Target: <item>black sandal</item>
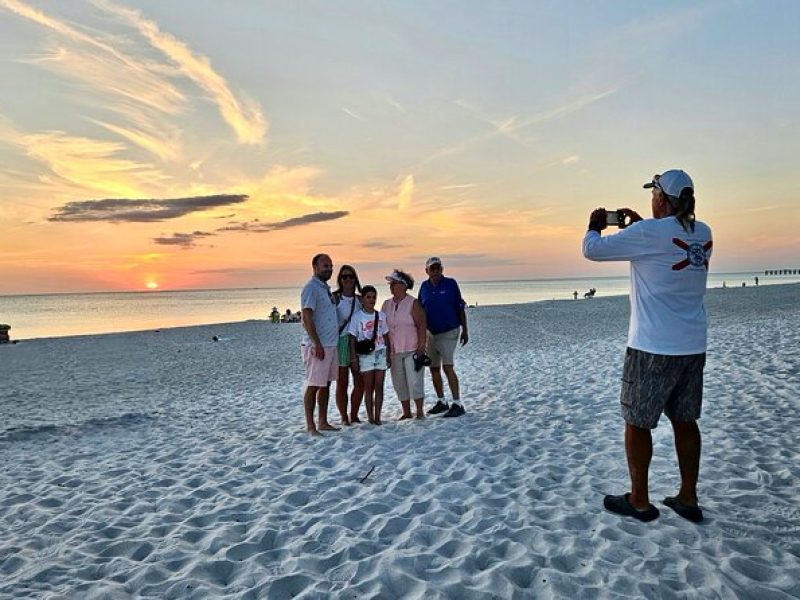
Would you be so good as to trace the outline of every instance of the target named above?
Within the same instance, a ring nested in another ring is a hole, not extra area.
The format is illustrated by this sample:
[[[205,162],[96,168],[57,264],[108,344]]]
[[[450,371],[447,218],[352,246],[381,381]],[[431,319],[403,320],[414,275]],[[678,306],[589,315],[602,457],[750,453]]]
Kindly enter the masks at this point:
[[[699,523],[703,521],[703,514],[699,506],[690,506],[683,504],[676,495],[675,497],[666,497],[663,501],[664,505],[670,508],[680,516],[694,523]]]
[[[648,522],[658,518],[660,513],[654,505],[650,504],[646,510],[642,511],[637,509],[632,505],[629,500],[630,492],[623,495],[606,495],[604,499],[604,507],[611,512],[624,516],[631,516],[643,522]]]

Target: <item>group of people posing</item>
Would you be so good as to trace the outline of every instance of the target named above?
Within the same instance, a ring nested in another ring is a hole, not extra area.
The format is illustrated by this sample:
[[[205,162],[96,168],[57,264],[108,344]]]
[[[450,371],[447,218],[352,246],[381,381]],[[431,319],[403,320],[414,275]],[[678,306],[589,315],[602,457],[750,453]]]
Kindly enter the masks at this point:
[[[704,520],[697,496],[702,437],[697,422],[701,414],[707,339],[707,322],[704,301],[713,242],[710,227],[695,219],[694,183],[685,170],[673,169],[655,176],[643,186],[651,191],[652,218],[646,219],[627,207],[613,212],[600,207],[591,213],[582,252],[591,261],[628,261],[631,267],[630,326],[622,373],[620,400],[625,426],[625,446],[631,491],[603,498],[606,510],[642,521],[653,521],[661,514],[649,499],[649,470],[653,449],[651,433],[664,413],[672,423],[681,481],[677,494],[664,498],[663,504],[684,518],[696,523]],[[343,424],[357,423],[362,394],[370,423],[381,424],[384,373],[388,368],[403,408],[401,419],[411,418],[411,399],[415,401],[416,417],[423,418],[423,369],[427,361],[438,400],[431,412],[457,417],[464,414],[452,358],[459,338],[464,345],[468,339],[463,300],[456,282],[443,276],[441,260],[433,256],[426,263],[427,280],[421,286],[418,300],[408,294],[415,282],[406,272],[396,270],[386,277],[391,294],[379,312],[375,306],[378,293],[372,286],[360,287],[355,269],[343,265],[337,278],[338,288],[332,294],[326,283],[334,271],[330,257],[320,253],[313,260],[314,275],[302,292],[302,311],[306,334],[303,351],[307,374],[305,409],[308,432],[336,429],[327,422],[328,385],[337,379],[337,404]],[[452,394],[453,405],[445,405],[441,369],[445,371]],[[347,411],[348,375],[352,373],[355,383]],[[611,223],[620,228],[616,234],[602,235]],[[315,404],[319,406],[318,424],[314,420]]]
[[[365,406],[368,423],[381,426],[386,371],[390,370],[392,383],[402,408],[399,420],[424,417],[424,377],[427,366],[438,399],[427,414],[457,417],[465,414],[454,364],[454,357],[459,341],[463,346],[469,340],[464,302],[456,280],[444,276],[442,262],[437,256],[426,260],[425,270],[428,277],[421,285],[417,299],[408,293],[414,288],[414,277],[398,268],[385,277],[390,295],[378,310],[376,287],[361,284],[355,268],[349,265],[340,266],[336,280],[337,288],[332,292],[328,283],[333,274],[333,262],[328,254],[318,254],[312,258],[313,275],[301,292],[301,310],[304,333],[302,351],[306,374],[304,404],[307,432],[312,435],[339,430],[328,421],[327,413],[331,382],[336,381],[336,405],[344,426],[362,422],[359,417],[362,401]],[[446,377],[451,396],[451,403],[445,399],[442,370]],[[351,376],[353,383],[352,391],[348,394]]]

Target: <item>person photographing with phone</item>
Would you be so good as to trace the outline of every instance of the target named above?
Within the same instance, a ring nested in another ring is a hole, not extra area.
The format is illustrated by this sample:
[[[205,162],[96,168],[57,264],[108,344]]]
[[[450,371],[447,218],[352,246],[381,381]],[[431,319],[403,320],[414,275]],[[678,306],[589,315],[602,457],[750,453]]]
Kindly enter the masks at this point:
[[[610,212],[600,207],[591,213],[587,232],[583,240],[583,256],[592,261],[630,261],[631,280],[629,332],[622,377],[621,406],[625,423],[625,447],[631,486],[629,493],[604,496],[606,510],[643,521],[651,521],[659,516],[659,510],[650,503],[648,477],[652,451],[652,433],[663,411],[672,423],[681,481],[678,494],[664,499],[664,504],[682,517],[698,523],[704,518],[696,497],[701,449],[701,436],[697,421],[701,413],[704,369],[707,343],[707,321],[704,302],[708,269],[713,242],[710,227],[695,219],[694,183],[685,171],[674,169],[657,175],[642,187],[652,190],[651,205],[653,218],[644,219],[634,210],[623,208],[611,215],[621,231],[603,238],[602,233],[609,225]]]

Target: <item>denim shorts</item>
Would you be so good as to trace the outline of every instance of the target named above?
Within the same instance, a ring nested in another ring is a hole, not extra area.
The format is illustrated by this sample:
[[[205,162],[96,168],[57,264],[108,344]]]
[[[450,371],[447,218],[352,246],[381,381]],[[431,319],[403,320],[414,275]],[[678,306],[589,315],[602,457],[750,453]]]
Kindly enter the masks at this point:
[[[654,429],[657,425],[662,412],[671,420],[682,422],[694,421],[700,418],[702,406],[703,382],[703,374],[706,358],[705,353],[692,355],[674,356],[654,354],[627,347],[622,378],[621,399],[622,415],[627,423],[643,429]]]
[[[362,373],[375,370],[387,370],[386,349],[382,348],[371,353],[366,355],[358,355],[359,363],[359,368]]]

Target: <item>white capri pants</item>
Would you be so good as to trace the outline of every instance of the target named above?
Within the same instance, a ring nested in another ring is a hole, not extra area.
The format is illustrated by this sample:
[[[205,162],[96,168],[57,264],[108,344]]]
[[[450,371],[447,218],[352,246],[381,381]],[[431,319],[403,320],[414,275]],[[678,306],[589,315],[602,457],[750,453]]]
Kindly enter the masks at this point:
[[[392,383],[398,398],[401,402],[413,399],[420,399],[424,398],[424,378],[425,368],[415,371],[414,364],[414,351],[392,354],[391,371]]]

